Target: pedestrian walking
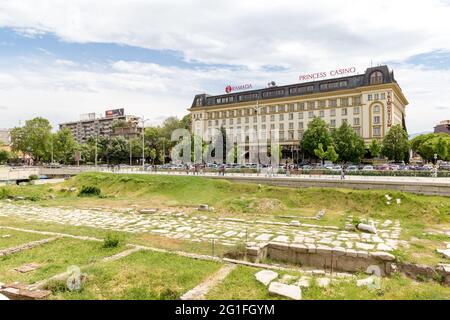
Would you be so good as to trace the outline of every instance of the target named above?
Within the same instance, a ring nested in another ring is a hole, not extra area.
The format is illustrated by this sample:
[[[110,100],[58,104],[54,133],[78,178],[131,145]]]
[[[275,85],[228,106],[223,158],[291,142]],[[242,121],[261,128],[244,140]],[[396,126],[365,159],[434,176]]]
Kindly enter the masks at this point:
[[[345,172],[344,167],[341,167],[341,180],[344,180],[345,178]]]

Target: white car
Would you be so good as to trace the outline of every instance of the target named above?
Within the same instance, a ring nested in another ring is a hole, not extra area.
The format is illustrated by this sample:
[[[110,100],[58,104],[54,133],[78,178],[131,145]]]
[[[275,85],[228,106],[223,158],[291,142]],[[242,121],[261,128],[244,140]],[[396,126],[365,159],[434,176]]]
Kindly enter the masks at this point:
[[[362,170],[365,171],[373,171],[374,169],[374,167],[369,165],[365,166],[364,166]]]

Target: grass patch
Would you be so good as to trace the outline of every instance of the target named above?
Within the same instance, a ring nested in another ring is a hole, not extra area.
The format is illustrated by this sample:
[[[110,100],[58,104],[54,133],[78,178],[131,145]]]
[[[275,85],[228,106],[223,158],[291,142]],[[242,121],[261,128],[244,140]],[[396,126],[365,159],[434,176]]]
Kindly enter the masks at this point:
[[[381,283],[381,288],[376,290],[370,290],[366,287],[357,287],[355,280],[340,281],[336,283],[332,282],[328,288],[321,288],[314,284],[314,280],[312,280],[311,287],[302,289],[302,299],[307,300],[402,300],[446,300],[450,299],[450,288],[441,285],[435,282],[427,281],[418,283],[400,274],[396,274],[389,278],[382,278]],[[256,280],[254,275],[259,269],[241,266],[234,270],[224,281],[216,287],[208,294],[207,298],[220,300],[229,299],[235,300],[252,299],[258,299],[262,300],[273,299],[282,299],[279,297],[269,295],[268,288]],[[291,275],[297,275],[293,272],[287,272]],[[280,276],[286,272],[279,272]]]
[[[61,292],[55,292],[53,299],[123,299],[130,300],[135,299],[144,300],[148,299],[157,300],[177,299],[184,293],[196,286],[209,275],[221,268],[219,263],[191,259],[171,254],[144,251],[140,251],[117,261],[102,263],[83,268],[82,272],[88,276],[82,291],[78,292],[65,291]]]
[[[0,282],[8,283],[16,281],[29,284],[46,279],[61,272],[65,272],[67,268],[72,265],[81,266],[97,262],[101,259],[116,254],[124,249],[120,247],[109,249],[102,248],[102,243],[72,239],[58,239],[53,242],[37,247],[0,258]],[[19,273],[13,269],[29,263],[37,263],[41,268],[28,273]]]
[[[44,239],[50,237],[43,235],[30,233],[0,228],[0,250],[13,247],[30,242]]]

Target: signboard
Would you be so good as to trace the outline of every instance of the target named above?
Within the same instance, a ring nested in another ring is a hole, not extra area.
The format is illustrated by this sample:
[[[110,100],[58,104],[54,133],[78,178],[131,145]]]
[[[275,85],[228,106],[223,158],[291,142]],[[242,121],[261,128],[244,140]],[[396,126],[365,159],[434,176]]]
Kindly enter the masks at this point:
[[[90,120],[94,120],[96,118],[96,114],[94,113],[89,113],[85,114],[81,114],[80,116],[80,120],[83,121]]]
[[[392,99],[391,92],[388,92],[387,95],[387,126],[390,127],[392,126]]]
[[[116,109],[108,110],[105,112],[105,116],[108,117],[124,116],[124,108],[120,108],[122,109]]]
[[[332,78],[341,76],[345,76],[356,73],[356,67],[350,67],[346,68],[342,68],[329,71],[328,72],[324,71],[315,73],[300,75],[299,77],[299,81],[314,81],[328,78]]]
[[[234,91],[245,90],[253,89],[251,84],[241,84],[243,85],[239,85],[235,86],[229,85],[225,87],[225,91],[226,93],[230,93]]]

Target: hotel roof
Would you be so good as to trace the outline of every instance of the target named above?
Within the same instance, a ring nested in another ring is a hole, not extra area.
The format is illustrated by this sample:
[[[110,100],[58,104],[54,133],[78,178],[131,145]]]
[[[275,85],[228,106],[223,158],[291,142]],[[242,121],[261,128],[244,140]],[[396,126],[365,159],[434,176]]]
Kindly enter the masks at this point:
[[[288,85],[271,87],[246,91],[237,92],[226,94],[212,96],[207,94],[200,94],[196,95],[192,104],[191,108],[211,107],[230,104],[288,97],[302,96],[306,95],[352,89],[371,85],[370,78],[373,73],[378,71],[382,73],[382,80],[376,84],[396,83],[393,71],[389,71],[388,66],[384,65],[365,69],[365,73],[356,75],[329,79],[309,82],[305,82]]]

